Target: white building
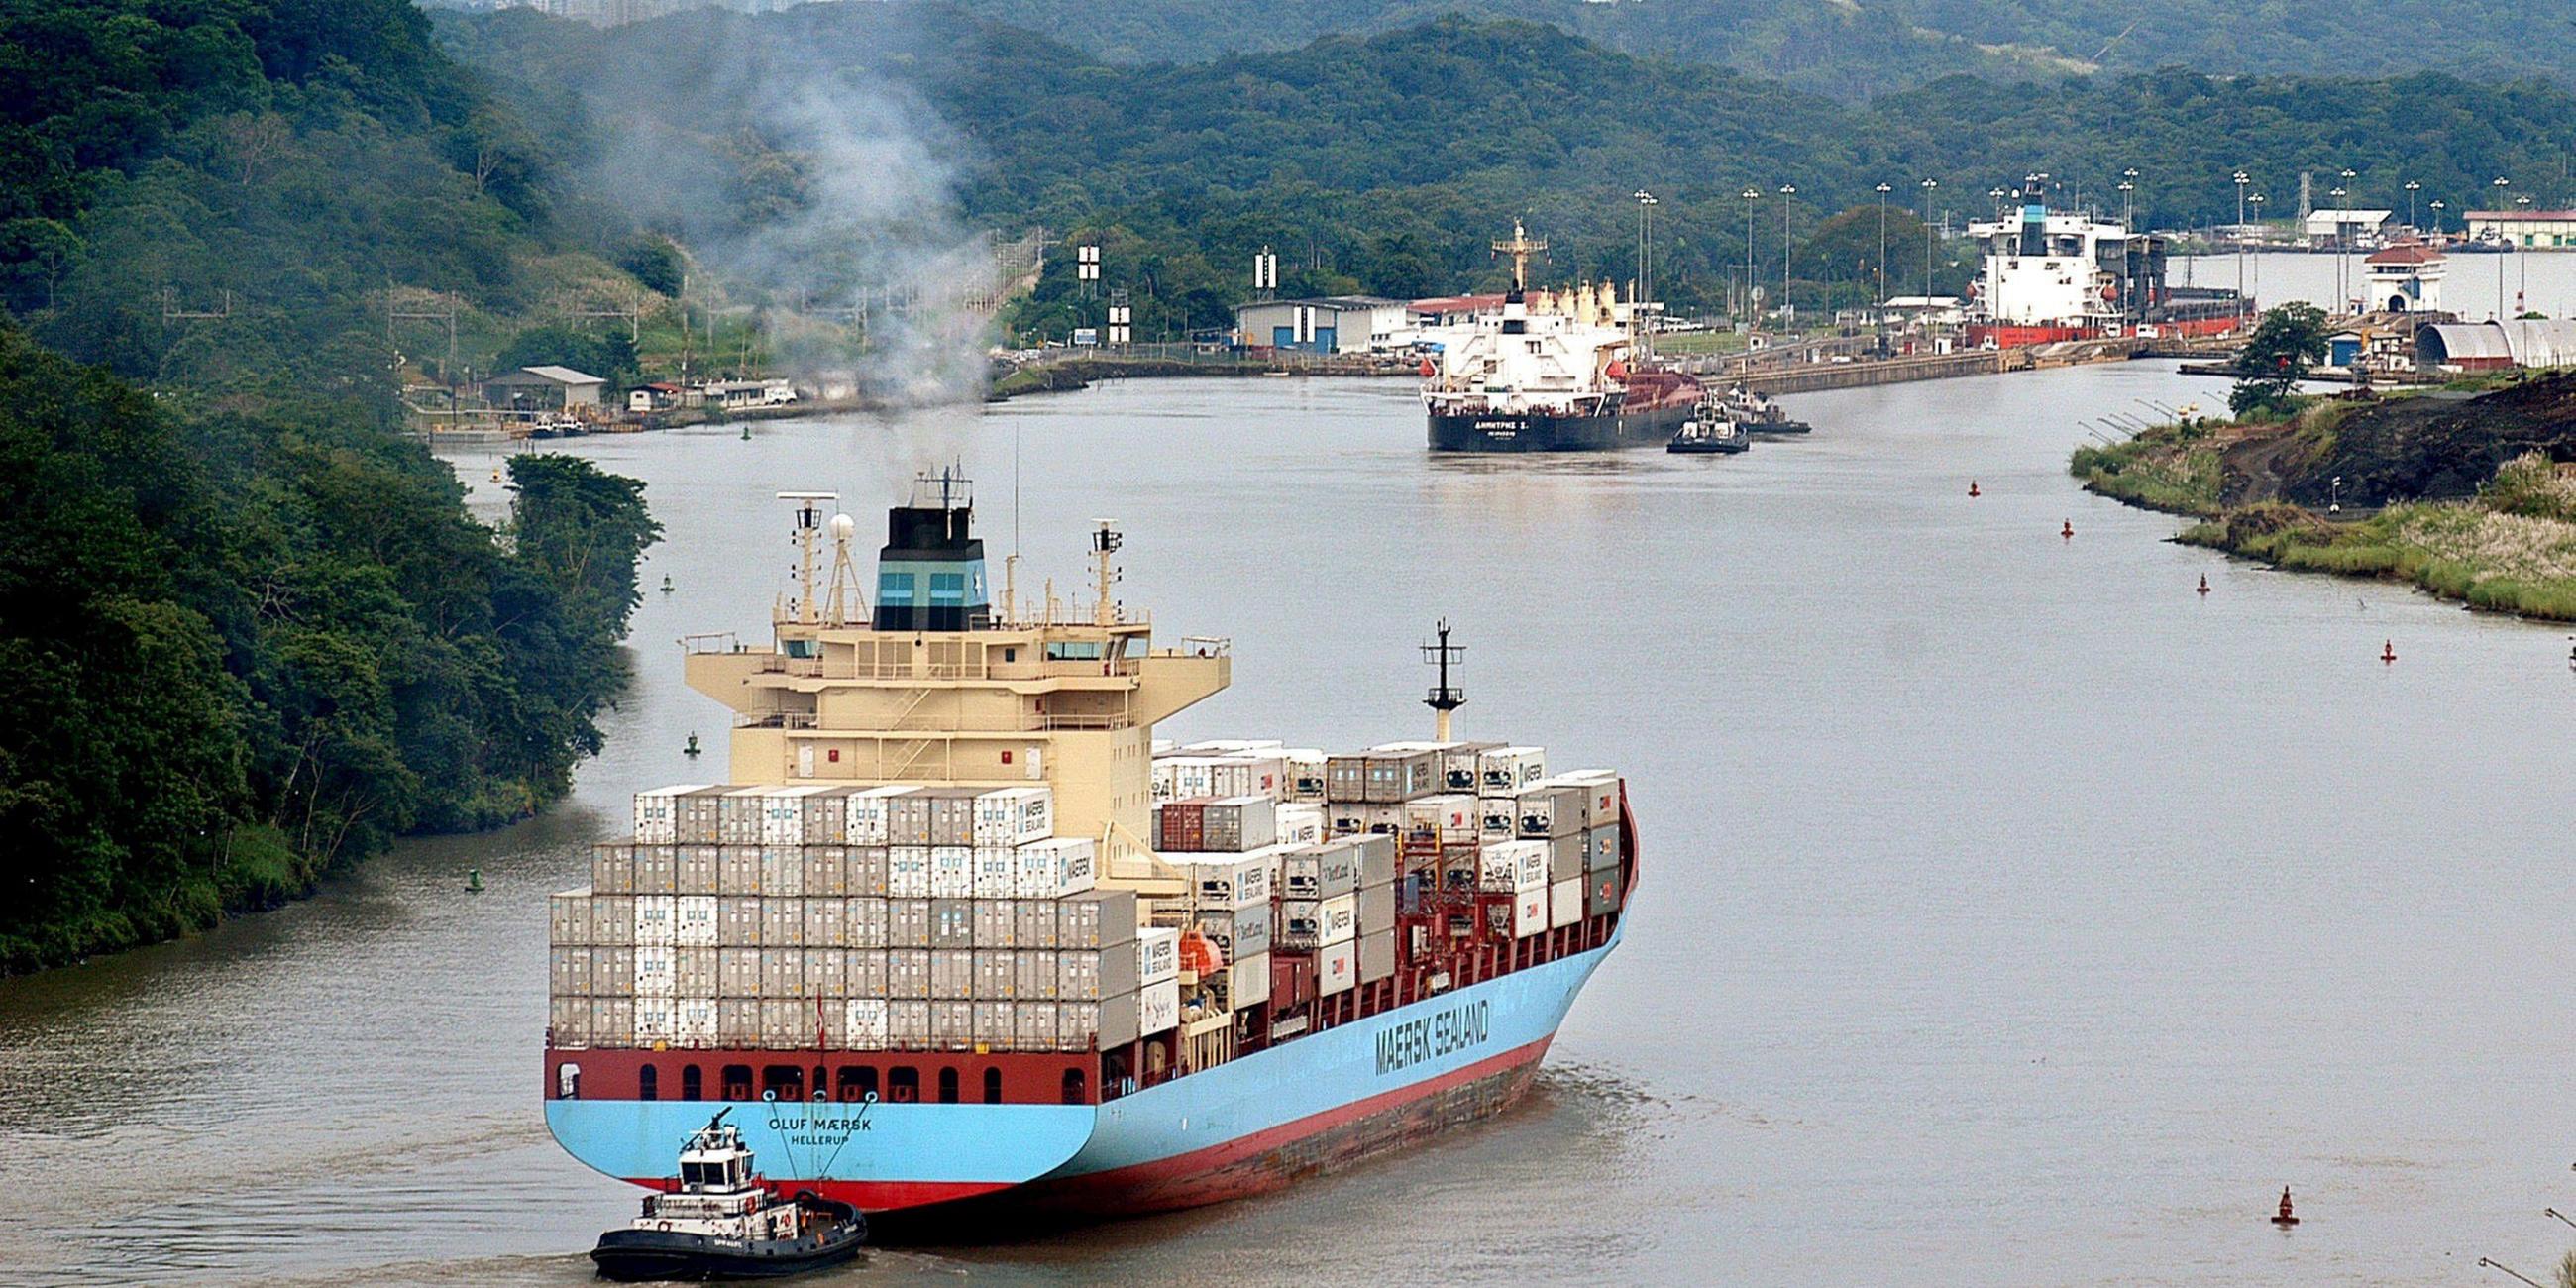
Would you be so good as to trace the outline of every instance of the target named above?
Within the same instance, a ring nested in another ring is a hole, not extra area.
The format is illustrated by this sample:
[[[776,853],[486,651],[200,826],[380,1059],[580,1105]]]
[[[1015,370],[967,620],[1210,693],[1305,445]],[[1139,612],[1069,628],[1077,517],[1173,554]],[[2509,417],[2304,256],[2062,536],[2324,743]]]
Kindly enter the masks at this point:
[[[1240,305],[1236,311],[1236,334],[1246,347],[1304,350],[1325,355],[1395,350],[1411,345],[1416,332],[1411,309],[1406,302],[1362,295],[1295,300],[1262,301]]]
[[[2383,239],[2394,230],[2394,212],[2385,210],[2319,208],[2311,211],[2302,221],[2302,235],[2306,244],[2313,246],[2352,246],[2371,243]]]
[[[2531,249],[2576,248],[2576,210],[2515,209],[2498,211],[2470,211],[2464,215],[2467,235],[2473,240]]]
[[[2367,272],[2363,302],[2363,312],[2417,313],[2442,311],[2441,285],[2446,273],[2446,257],[2438,248],[2408,240],[2373,253],[2365,261]]]

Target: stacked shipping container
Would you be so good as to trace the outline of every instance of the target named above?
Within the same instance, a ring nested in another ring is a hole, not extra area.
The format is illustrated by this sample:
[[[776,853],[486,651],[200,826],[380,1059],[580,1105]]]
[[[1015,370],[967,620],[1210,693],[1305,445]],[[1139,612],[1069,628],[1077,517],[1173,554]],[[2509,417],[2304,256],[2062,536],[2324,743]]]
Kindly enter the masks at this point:
[[[594,847],[591,885],[551,897],[550,1017],[555,1046],[1055,1051],[1114,1047],[1171,1027],[1177,1007],[1169,977],[1154,979],[1141,955],[1134,893],[1096,889],[1092,842],[1052,835],[1052,795],[1045,787],[1001,789],[689,786],[638,794],[633,839]]]

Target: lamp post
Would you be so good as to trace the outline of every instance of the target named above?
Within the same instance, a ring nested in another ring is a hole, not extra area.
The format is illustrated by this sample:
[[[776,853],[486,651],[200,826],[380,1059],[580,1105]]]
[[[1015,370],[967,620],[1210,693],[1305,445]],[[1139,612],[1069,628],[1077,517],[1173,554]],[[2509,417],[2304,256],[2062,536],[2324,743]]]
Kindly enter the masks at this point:
[[[1999,186],[1989,190],[1989,195],[1994,204],[1996,218],[2000,220],[2003,215],[2006,191]]]
[[[2241,304],[2245,299],[2245,213],[2247,190],[2251,177],[2241,169],[2233,173],[2233,182],[2236,188],[2238,205],[2235,235],[2237,254],[2237,293]]]
[[[2441,231],[2441,219],[2442,213],[2447,207],[2447,203],[2438,198],[2430,201],[2428,207],[2432,214],[2432,231],[2438,235]]]
[[[1933,194],[1938,186],[1938,179],[1926,178],[1919,183],[1924,195],[1925,208],[1924,217],[1926,239],[1925,244],[1924,294],[1927,299],[1933,295],[1932,282],[1932,268],[1934,236],[1932,225],[1932,208]]]
[[[1632,330],[1644,351],[1651,354],[1651,338],[1648,319],[1644,311],[1644,302],[1651,297],[1651,277],[1650,270],[1651,248],[1650,214],[1657,200],[1650,192],[1641,188],[1634,195],[1640,207],[1640,224],[1637,265],[1638,278],[1636,290],[1631,302]]]
[[[2408,195],[2409,207],[2408,228],[2418,229],[2416,195],[2421,189],[2421,183],[2410,180],[2401,186]]]
[[[1746,222],[1745,275],[1747,326],[1748,340],[1758,329],[1759,310],[1755,302],[1754,216],[1761,194],[1757,188],[1746,187],[1740,195],[1745,202]]]
[[[2258,229],[2262,223],[2262,209],[2267,200],[2264,194],[2257,192],[2248,197],[2252,207],[2252,216]],[[2255,290],[2259,295],[2259,262],[2255,271]]]
[[[2337,216],[2334,255],[2337,273],[2338,311],[2342,308],[2349,294],[2345,276],[2346,260],[2344,249],[2344,238],[2347,225],[2342,216],[2343,200],[2347,194],[2347,189],[2339,186],[2329,191],[2337,204]]]
[[[1879,196],[1878,208],[1879,222],[1879,250],[1876,268],[1878,283],[1879,304],[1883,316],[1888,297],[1886,286],[1886,233],[1887,197],[1893,190],[1891,185],[1881,181],[1874,190]]]
[[[2133,182],[2125,179],[2115,186],[2122,195],[2123,205],[2123,231],[2131,231],[2133,218],[2132,194],[2135,186]]]
[[[2527,232],[2517,237],[2516,252],[2519,281],[2515,298],[2515,313],[2517,317],[2528,311],[2527,298],[2528,243],[2531,239]],[[2527,217],[2533,200],[2529,194],[2523,194],[2515,198],[2515,203],[2519,211]]]
[[[2503,275],[2499,264],[2496,286],[2496,306],[2494,315],[2499,324],[2504,319],[2503,302]],[[2500,208],[2506,191],[2510,186],[2510,181],[2505,177],[2500,176],[2492,181],[2492,187],[2496,189]]]
[[[1783,290],[1782,305],[1784,325],[1793,317],[1791,274],[1794,253],[1790,241],[1791,200],[1797,191],[1793,185],[1785,184],[1780,187],[1779,192],[1783,199]]]

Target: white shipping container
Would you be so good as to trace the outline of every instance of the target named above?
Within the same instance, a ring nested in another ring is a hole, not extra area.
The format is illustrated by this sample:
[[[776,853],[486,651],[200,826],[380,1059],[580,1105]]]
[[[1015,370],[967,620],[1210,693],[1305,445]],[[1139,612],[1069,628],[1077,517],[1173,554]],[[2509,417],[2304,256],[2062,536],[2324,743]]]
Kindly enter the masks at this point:
[[[1049,836],[1055,830],[1052,789],[1044,787],[1016,787],[993,790],[978,796],[974,800],[972,841],[975,846],[1012,847]]]
[[[1479,794],[1487,796],[1515,796],[1523,789],[1545,777],[1545,759],[1542,747],[1514,746],[1485,751],[1478,756]]]
[[[1389,978],[1394,974],[1396,958],[1396,934],[1392,929],[1364,935],[1358,940],[1357,959],[1359,977],[1362,982],[1375,982]]]
[[[1586,888],[1584,879],[1579,876],[1573,879],[1556,881],[1549,886],[1549,914],[1548,921],[1550,928],[1561,928],[1577,924],[1584,919]]]
[[[847,844],[854,846],[883,846],[889,844],[889,820],[891,803],[895,798],[914,792],[916,788],[904,786],[885,786],[854,791],[845,801],[845,832]]]
[[[1614,826],[1619,823],[1620,803],[1623,791],[1620,776],[1613,771],[1596,769],[1574,771],[1558,776],[1553,782],[1582,788],[1581,807],[1584,815],[1581,826],[1585,830]]]
[[[718,1002],[711,998],[682,997],[674,1000],[673,1045],[706,1049],[717,1045],[719,1033]]]
[[[1267,900],[1247,907],[1231,909],[1201,910],[1196,915],[1196,927],[1217,949],[1226,961],[1267,953],[1273,944],[1274,916],[1273,906]]]
[[[836,844],[813,843],[802,846],[802,893],[808,897],[838,897],[846,894],[846,848]]]
[[[1534,889],[1544,889],[1549,882],[1552,847],[1548,841],[1516,840],[1484,846],[1480,854],[1479,887],[1489,893],[1512,893]]]
[[[1404,805],[1404,833],[1413,835],[1430,834],[1445,842],[1472,841],[1478,834],[1482,820],[1475,796],[1450,793],[1419,798]]]
[[[935,1049],[966,1050],[974,1043],[974,1003],[970,1000],[960,999],[934,999],[930,1001],[931,1044]]]
[[[592,851],[591,884],[595,893],[633,893],[635,888],[636,845],[620,843],[594,845]]]
[[[635,944],[668,947],[675,945],[676,925],[676,897],[669,895],[639,895],[635,897]]]
[[[844,849],[844,877],[845,893],[852,896],[885,897],[891,893],[888,886],[888,849],[883,846],[851,846]]]
[[[1325,807],[1321,803],[1300,803],[1280,804],[1275,813],[1275,844],[1283,846],[1318,844],[1327,838]]]
[[[1137,992],[1137,1029],[1140,1035],[1147,1036],[1164,1032],[1177,1026],[1180,1015],[1177,979],[1166,979],[1160,982],[1143,985]]]
[[[551,999],[546,1040],[549,1046],[563,1048],[582,1048],[590,1045],[594,1002],[588,996],[568,997],[559,995]]]
[[[589,898],[591,929],[589,940],[594,945],[632,946],[634,940],[635,929],[634,912],[634,895],[594,894]]]
[[[1266,952],[1247,956],[1231,964],[1228,969],[1229,1004],[1234,1010],[1269,1001],[1272,969],[1270,957]]]
[[[1099,1004],[1095,1001],[1062,1001],[1057,1005],[1057,1050],[1080,1051],[1092,1045],[1097,1034],[1099,1045],[1105,1049],[1117,1045],[1099,1030]],[[1133,1041],[1132,1031],[1128,1040]]]
[[[1089,838],[1059,837],[1034,841],[1017,847],[1014,853],[1013,895],[1026,899],[1055,899],[1095,888],[1097,875],[1095,845]]]
[[[931,946],[932,925],[929,899],[891,899],[887,901],[888,911],[887,948],[926,948]]]
[[[1190,882],[1196,906],[1228,909],[1268,903],[1276,887],[1279,864],[1290,847],[1274,846],[1248,853],[1166,852],[1159,857],[1180,870],[1184,879]]]
[[[765,896],[797,897],[804,893],[802,880],[804,868],[802,845],[765,845],[760,850],[760,893]]]
[[[889,1002],[882,998],[851,998],[844,1005],[844,1043],[849,1049],[871,1050],[884,1049],[889,1043]]]
[[[844,949],[844,972],[848,994],[853,997],[883,998],[888,995],[887,951],[880,949]]]
[[[845,900],[846,946],[861,949],[881,949],[888,947],[889,901],[881,898],[853,896]]]
[[[761,899],[757,896],[719,895],[717,899],[719,936],[719,946],[758,946],[763,942],[764,912]]]
[[[1048,1051],[1056,1049],[1059,1019],[1057,1003],[1050,1001],[1021,1001],[1013,1005],[1012,1033],[1008,1044],[1011,1049],[1023,1051]]]
[[[1186,744],[1176,748],[1179,754],[1207,757],[1220,757],[1250,754],[1275,753],[1284,747],[1282,740],[1244,739],[1208,739]]]
[[[1327,756],[1322,750],[1310,748],[1285,749],[1280,753],[1285,766],[1288,785],[1286,799],[1304,802],[1322,802],[1327,796],[1326,764]]]
[[[1017,953],[1007,949],[978,948],[973,951],[971,996],[980,1000],[1013,1000],[1021,996],[1018,987]]]
[[[763,897],[761,944],[768,947],[801,947],[804,943],[803,899]]]
[[[634,1001],[630,998],[597,998],[592,1000],[591,1046],[605,1048],[624,1048],[634,1046]]]
[[[1513,839],[1518,833],[1517,802],[1515,797],[1479,797],[1479,840],[1488,843]]]
[[[633,830],[637,843],[667,845],[676,843],[676,797],[685,793],[705,790],[708,785],[699,784],[657,788],[637,793],[634,799]]]
[[[932,894],[930,849],[926,846],[897,845],[888,847],[887,894],[897,898],[926,898]]]
[[[715,895],[675,895],[674,945],[686,947],[711,947],[720,943],[719,900]]]
[[[1138,931],[1136,947],[1139,985],[1150,985],[1176,979],[1179,970],[1178,955],[1179,930],[1167,927],[1150,927]]]
[[[586,997],[592,993],[594,949],[583,946],[556,946],[549,949],[550,977],[550,995],[554,997]]]
[[[1053,1000],[1059,996],[1060,968],[1059,953],[1049,950],[1024,950],[1011,953],[1013,983],[1011,996],[1024,1000]]]
[[[1104,948],[1133,942],[1138,931],[1137,900],[1133,890],[1089,890],[1068,897],[1058,903],[1059,947],[1066,949]]]
[[[803,812],[800,797],[818,789],[808,786],[766,788],[761,797],[761,827],[759,842],[765,846],[801,846],[804,842]]]
[[[930,997],[930,949],[891,949],[886,952],[887,974],[887,996],[896,999],[926,999]]]
[[[971,1002],[972,1042],[985,1049],[1007,1049],[1012,1043],[1015,1030],[1015,1004],[1008,1000],[978,1000]]]
[[[848,925],[844,900],[836,897],[800,899],[803,910],[803,942],[809,948],[844,948],[848,941]]]
[[[1209,765],[1209,795],[1224,797],[1259,796],[1275,801],[1286,798],[1288,784],[1286,761],[1274,752],[1247,752],[1215,758]]]
[[[1014,925],[1013,944],[1023,949],[1056,949],[1059,945],[1057,901],[1050,899],[1023,898],[1011,901]]]
[[[586,886],[549,896],[549,944],[557,946],[587,946],[593,942],[593,887]]]
[[[1007,948],[1019,946],[1017,938],[1018,923],[1017,902],[1009,899],[977,899],[972,902],[972,945],[981,948]]]
[[[729,789],[719,799],[719,843],[727,845],[755,846],[759,844],[767,795],[774,789],[764,786]]]
[[[935,898],[964,898],[973,895],[973,868],[971,848],[963,845],[942,845],[929,848],[929,895]]]
[[[719,892],[720,847],[710,844],[686,844],[673,847],[675,858],[675,893],[690,895],[711,895]]]
[[[756,947],[729,947],[718,948],[718,994],[726,998],[758,998],[761,988],[762,950]]]
[[[717,893],[733,895],[756,895],[762,893],[762,864],[760,847],[753,845],[729,845],[717,846]]]
[[[889,1046],[905,1049],[922,1049],[931,1045],[930,1003],[924,999],[890,999],[887,1006]]]
[[[639,997],[634,1000],[633,1042],[639,1046],[671,1041],[676,1036],[676,1010],[674,1002],[668,997]]]
[[[1357,893],[1352,892],[1329,897],[1319,901],[1316,906],[1319,931],[1318,943],[1326,947],[1351,941],[1357,937]]]
[[[989,899],[1008,899],[1015,893],[1016,853],[1012,846],[980,844],[972,849],[970,861],[970,893],[973,897]]]
[[[808,998],[837,999],[849,995],[847,971],[848,951],[836,948],[808,948],[804,952],[804,974],[800,995]]]
[[[1315,955],[1318,994],[1328,996],[1345,991],[1358,982],[1357,944],[1354,939],[1320,948]]]
[[[1516,892],[1513,907],[1512,931],[1515,938],[1526,938],[1543,932],[1550,927],[1550,892],[1544,885],[1536,888]]]
[[[700,998],[712,999],[719,994],[721,979],[720,968],[721,950],[713,947],[680,947],[672,950],[674,958],[675,995],[681,999]]]
[[[632,992],[640,998],[648,997],[669,998],[675,994],[677,981],[674,949],[669,947],[638,946],[634,951],[632,970]]]

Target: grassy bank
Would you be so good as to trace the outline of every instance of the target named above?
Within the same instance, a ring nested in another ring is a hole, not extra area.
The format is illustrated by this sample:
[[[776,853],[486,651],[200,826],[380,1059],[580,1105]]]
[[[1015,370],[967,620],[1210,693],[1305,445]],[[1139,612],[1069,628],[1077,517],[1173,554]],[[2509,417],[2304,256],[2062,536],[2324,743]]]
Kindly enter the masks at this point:
[[[2474,497],[2460,500],[2400,502],[2348,521],[2274,499],[2245,499],[2231,505],[2229,498],[2260,491],[2254,474],[2289,454],[2314,454],[2330,446],[2344,406],[2320,403],[2284,424],[2193,423],[2158,427],[2119,445],[2079,448],[2069,468],[2091,491],[2138,506],[2200,518],[2177,539],[2290,569],[2399,580],[2473,607],[2559,621],[2576,621],[2576,476],[2538,451],[2508,459]]]

